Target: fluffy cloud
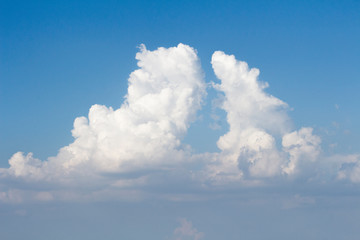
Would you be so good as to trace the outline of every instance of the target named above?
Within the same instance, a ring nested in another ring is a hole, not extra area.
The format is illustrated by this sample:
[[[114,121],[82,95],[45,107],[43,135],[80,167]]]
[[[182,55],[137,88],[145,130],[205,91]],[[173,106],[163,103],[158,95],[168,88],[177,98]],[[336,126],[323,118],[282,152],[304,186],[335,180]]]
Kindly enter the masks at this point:
[[[225,94],[222,107],[227,113],[227,121],[229,125],[229,131],[218,140],[217,144],[223,153],[222,159],[225,164],[231,164],[233,168],[240,164],[245,163],[246,170],[251,176],[262,177],[274,176],[280,172],[281,162],[281,157],[276,149],[274,137],[269,132],[280,134],[287,131],[289,127],[289,120],[286,113],[287,104],[280,100],[272,96],[265,93],[264,90],[269,84],[257,81],[259,70],[255,68],[249,69],[247,62],[237,61],[233,55],[227,55],[220,51],[218,51],[213,54],[211,62],[216,76],[221,80],[221,84],[215,84],[214,87]]]
[[[312,134],[313,128],[303,128],[298,131],[294,131],[283,136],[282,141],[283,146],[285,151],[289,153],[289,161],[286,167],[284,167],[283,171],[288,174],[294,173],[299,162],[300,161],[312,161],[310,162],[316,161],[320,152],[320,146],[321,140],[319,137]]]
[[[80,117],[75,119],[72,134],[75,139],[73,143],[61,149],[58,155],[50,158],[44,162],[34,158],[31,153],[26,155],[17,152],[9,161],[10,166],[8,174],[18,177],[36,179],[60,177],[71,174],[89,174],[93,172],[126,172],[158,166],[164,167],[171,166],[184,159],[185,152],[181,149],[181,144],[180,140],[187,130],[191,121],[195,119],[196,112],[201,106],[202,99],[206,93],[202,70],[195,49],[180,43],[177,47],[167,49],[161,48],[154,51],[148,51],[143,44],[141,50],[136,56],[138,63],[139,69],[132,72],[129,78],[128,94],[126,95],[124,104],[118,109],[99,105],[94,105],[90,108],[88,118]]]
[[[255,68],[249,68],[247,63],[236,60],[234,56],[218,51],[213,54],[211,63],[220,83],[213,83],[213,87],[223,95],[220,106],[225,112],[229,128],[228,132],[218,139],[217,144],[220,151],[200,154],[191,154],[191,147],[182,144],[181,140],[194,120],[206,94],[206,85],[196,50],[181,43],[176,47],[148,51],[143,44],[136,56],[139,68],[130,74],[128,81],[128,92],[121,107],[117,109],[99,105],[94,105],[90,108],[88,117],[75,118],[73,132],[74,142],[60,149],[59,154],[44,161],[34,158],[32,153],[25,154],[20,152],[14,154],[9,161],[10,168],[0,169],[0,176],[10,183],[0,186],[0,200],[7,202],[21,202],[24,197],[40,201],[50,201],[54,199],[72,199],[76,198],[91,199],[102,199],[108,196],[124,196],[123,192],[131,198],[138,198],[141,194],[138,188],[153,184],[181,184],[204,186],[208,183],[213,186],[231,183],[241,183],[262,184],[264,178],[281,178],[286,181],[307,171],[314,174],[313,178],[345,180],[360,182],[360,160],[358,155],[324,157],[320,147],[321,139],[313,133],[313,129],[305,127],[293,132],[291,128],[291,121],[287,113],[288,105],[283,101],[267,93],[268,84],[258,80],[259,70]],[[41,183],[55,184],[58,190],[49,187],[31,192],[27,191],[28,186]],[[23,190],[14,188],[13,181],[22,182],[26,185]]]
[[[220,84],[214,84],[215,88],[224,94],[223,101],[221,107],[227,114],[227,121],[229,125],[229,131],[218,140],[217,144],[222,153],[218,156],[217,167],[210,166],[209,170],[211,177],[221,181],[228,180],[232,180],[240,178],[245,174],[251,177],[270,177],[283,174],[293,174],[301,156],[311,156],[314,160],[318,154],[320,141],[318,137],[312,134],[312,128],[305,128],[295,132],[289,133],[290,125],[290,120],[286,112],[288,107],[286,103],[275,97],[268,94],[264,91],[269,84],[258,81],[259,70],[255,68],[249,69],[248,63],[236,60],[233,55],[227,55],[220,51],[218,51],[213,54],[211,62],[216,76],[221,80]],[[284,152],[277,149],[276,136],[283,136],[283,142]],[[285,154],[289,152],[290,160]]]
[[[358,155],[338,156],[327,157],[322,156],[321,141],[320,137],[313,134],[313,129],[309,127],[304,127],[291,132],[291,120],[287,114],[288,104],[264,91],[269,85],[258,80],[259,70],[255,68],[249,68],[246,62],[236,60],[233,55],[229,55],[217,50],[213,55],[211,61],[213,69],[220,83],[213,84],[214,88],[223,94],[220,106],[226,113],[229,129],[227,133],[219,138],[217,145],[221,152],[205,158],[211,159],[211,163],[207,165],[205,177],[214,184],[227,184],[231,182],[242,182],[246,184],[258,184],[260,178],[282,177],[288,180],[304,175],[313,179],[325,180],[347,179],[353,182],[360,182],[360,163]]]

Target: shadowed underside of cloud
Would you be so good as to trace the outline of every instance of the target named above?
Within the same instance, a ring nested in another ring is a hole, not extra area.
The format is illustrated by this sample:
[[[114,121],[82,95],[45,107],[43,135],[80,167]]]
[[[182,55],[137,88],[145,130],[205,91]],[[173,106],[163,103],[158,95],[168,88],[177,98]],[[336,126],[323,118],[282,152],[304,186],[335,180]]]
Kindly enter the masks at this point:
[[[180,44],[176,47],[148,51],[143,44],[136,56],[139,68],[130,74],[128,81],[128,92],[122,106],[118,109],[94,104],[90,109],[87,117],[75,118],[73,132],[74,142],[60,149],[58,155],[45,161],[34,158],[32,154],[15,153],[9,161],[10,167],[6,169],[0,169],[1,178],[8,183],[1,186],[0,200],[14,202],[26,195],[36,200],[45,201],[53,200],[55,196],[66,195],[65,199],[77,199],[86,194],[90,199],[100,195],[105,196],[112,196],[115,190],[118,195],[125,194],[138,197],[138,189],[145,186],[168,185],[180,181],[188,185],[207,186],[234,184],[262,184],[264,179],[277,178],[286,181],[311,175],[311,179],[328,180],[341,180],[348,179],[353,182],[360,182],[360,166],[359,155],[323,157],[320,148],[321,139],[313,133],[313,129],[305,127],[291,132],[291,121],[287,114],[288,104],[264,91],[269,84],[258,81],[259,70],[254,68],[250,69],[246,62],[236,60],[234,56],[217,51],[213,54],[211,63],[220,83],[212,83],[213,87],[223,94],[221,108],[226,112],[229,131],[216,142],[220,152],[197,154],[191,154],[191,147],[181,143],[181,139],[186,133],[191,122],[196,119],[196,112],[200,109],[206,93],[206,85],[196,50],[186,45]],[[39,189],[43,183],[52,189],[56,186],[56,193]],[[26,189],[36,189],[32,193],[24,192],[19,185]]]

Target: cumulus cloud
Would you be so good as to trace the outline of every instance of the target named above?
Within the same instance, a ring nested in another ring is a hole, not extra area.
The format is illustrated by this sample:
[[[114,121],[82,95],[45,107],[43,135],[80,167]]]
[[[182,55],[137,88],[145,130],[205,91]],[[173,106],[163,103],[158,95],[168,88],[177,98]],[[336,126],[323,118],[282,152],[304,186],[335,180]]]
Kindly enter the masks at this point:
[[[221,82],[211,84],[222,96],[212,101],[225,112],[229,130],[216,141],[220,152],[211,152],[192,155],[191,146],[184,145],[181,141],[202,105],[203,100],[206,95],[206,85],[203,72],[196,51],[188,45],[180,44],[175,47],[157,49],[151,52],[142,44],[136,56],[139,68],[131,73],[128,80],[128,91],[123,104],[117,109],[96,104],[90,108],[88,116],[75,118],[72,134],[74,142],[60,149],[58,154],[43,161],[34,157],[32,153],[15,153],[9,160],[9,168],[0,169],[0,177],[10,183],[0,186],[0,200],[4,202],[20,202],[25,198],[41,201],[51,201],[55,199],[95,198],[102,199],[111,196],[137,198],[141,196],[140,188],[153,184],[183,184],[201,186],[246,183],[255,185],[263,183],[264,179],[279,178],[286,181],[307,171],[314,173],[313,178],[344,180],[360,183],[360,160],[358,155],[338,156],[322,156],[321,139],[313,133],[313,128],[304,127],[294,131],[287,112],[288,106],[285,102],[267,93],[268,83],[259,81],[259,69],[249,68],[248,64],[220,51],[214,52],[211,62],[215,74]],[[48,183],[55,184],[57,188],[39,189],[30,193],[26,188],[40,183],[45,185]],[[26,184],[24,189],[16,189],[14,182]],[[216,121],[220,121],[219,116],[212,116]],[[185,220],[183,227],[189,225]]]
[[[286,113],[287,104],[279,99],[264,92],[268,84],[258,81],[259,70],[255,68],[249,69],[248,63],[236,60],[233,55],[227,55],[220,51],[218,51],[213,54],[211,62],[215,73],[222,83],[213,85],[216,89],[224,93],[224,98],[221,108],[227,112],[227,121],[229,125],[229,131],[218,140],[217,145],[222,151],[223,155],[221,157],[225,164],[232,164],[232,168],[240,165],[246,168],[245,171],[252,176],[259,177],[264,177],[273,176],[279,174],[281,165],[282,158],[276,149],[275,139],[270,133],[280,134],[286,132],[289,128],[289,119]]]
[[[32,153],[25,155],[19,152],[13,155],[9,161],[10,167],[7,173],[13,176],[38,180],[38,179],[59,177],[71,174],[87,174],[87,172],[125,172],[149,168],[156,166],[171,166],[184,159],[185,152],[182,148],[180,141],[188,129],[190,122],[194,120],[197,111],[201,106],[202,100],[206,93],[202,70],[195,50],[187,45],[180,44],[176,47],[168,48],[160,48],[154,51],[147,50],[144,45],[141,45],[141,51],[136,54],[139,69],[131,73],[128,82],[128,93],[122,106],[115,110],[113,108],[100,105],[94,105],[90,108],[88,117],[80,117],[75,119],[72,134],[75,139],[73,143],[60,149],[59,154],[43,162],[33,157]]]
[[[231,182],[239,182],[258,185],[259,179],[280,176],[286,181],[292,179],[296,176],[314,174],[309,178],[322,180],[345,179],[354,182],[360,182],[360,163],[358,155],[343,155],[327,157],[322,155],[321,138],[313,133],[313,129],[309,127],[303,127],[298,130],[292,131],[291,120],[287,114],[288,106],[285,102],[265,92],[269,83],[258,81],[260,71],[255,68],[249,68],[248,63],[235,59],[234,55],[229,55],[217,50],[212,57],[211,63],[215,74],[221,83],[213,83],[214,88],[224,95],[215,102],[218,106],[226,112],[229,131],[218,139],[217,145],[221,152],[205,158],[211,159],[211,163],[207,165],[206,178],[216,184],[227,184]],[[247,179],[252,179],[251,183]]]
[[[214,71],[220,82],[219,84],[213,84],[215,88],[224,94],[222,101],[221,108],[227,113],[227,121],[229,125],[229,131],[218,139],[217,145],[222,152],[218,157],[216,164],[209,167],[211,177],[221,181],[228,180],[236,180],[240,178],[245,174],[252,177],[260,178],[293,173],[301,155],[314,158],[318,155],[320,142],[319,137],[312,135],[312,128],[306,128],[290,133],[290,120],[286,112],[288,107],[286,103],[279,99],[265,92],[269,84],[258,80],[259,70],[255,68],[249,68],[246,62],[236,60],[233,55],[228,55],[220,51],[216,51],[213,55],[211,61]],[[284,151],[277,150],[276,137],[283,136],[283,143]],[[289,152],[290,160],[285,154]]]

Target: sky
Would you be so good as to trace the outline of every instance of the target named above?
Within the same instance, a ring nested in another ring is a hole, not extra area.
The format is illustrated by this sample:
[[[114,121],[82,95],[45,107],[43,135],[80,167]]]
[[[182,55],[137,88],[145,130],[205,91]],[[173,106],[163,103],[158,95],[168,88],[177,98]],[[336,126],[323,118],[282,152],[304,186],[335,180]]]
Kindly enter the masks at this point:
[[[360,67],[360,3],[356,1],[46,1],[3,1],[0,7],[0,239],[145,239],[154,240],[281,239],[358,239],[360,215],[360,144],[359,137]]]

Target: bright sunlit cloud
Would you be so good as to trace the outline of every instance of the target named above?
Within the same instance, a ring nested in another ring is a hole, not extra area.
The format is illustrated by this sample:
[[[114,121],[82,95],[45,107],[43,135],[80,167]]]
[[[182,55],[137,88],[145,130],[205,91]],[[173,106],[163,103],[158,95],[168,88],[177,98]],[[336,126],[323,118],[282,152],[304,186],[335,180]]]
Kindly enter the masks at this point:
[[[196,50],[184,44],[175,47],[158,49],[153,51],[147,50],[143,44],[136,56],[139,68],[131,73],[128,82],[128,91],[122,106],[117,109],[100,105],[94,105],[90,108],[88,116],[75,118],[72,134],[75,141],[60,149],[59,154],[44,161],[33,157],[32,153],[15,153],[9,160],[9,168],[0,169],[1,178],[8,184],[3,184],[0,194],[0,202],[44,201],[84,199],[104,199],[126,195],[128,199],[140,199],[144,196],[141,190],[149,186],[164,185],[175,186],[180,182],[188,186],[195,186],[207,188],[220,185],[233,184],[240,186],[249,184],[262,185],[265,179],[277,178],[277,185],[301,177],[329,182],[350,180],[352,182],[360,182],[360,155],[326,156],[321,149],[321,140],[309,126],[293,130],[291,120],[287,113],[288,107],[287,103],[267,93],[268,83],[257,80],[260,72],[257,68],[249,68],[248,64],[220,51],[214,52],[211,62],[215,74],[220,81],[211,85],[224,96],[220,100],[220,108],[226,112],[226,119],[230,129],[216,141],[220,152],[215,151],[193,155],[191,146],[181,143],[191,123],[196,120],[197,111],[201,109],[206,93],[206,83]],[[189,230],[195,239],[200,239],[202,235],[195,231],[185,219],[176,233],[186,234]]]

